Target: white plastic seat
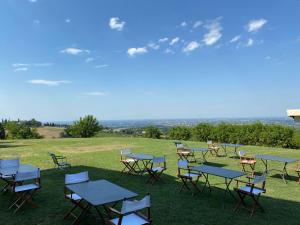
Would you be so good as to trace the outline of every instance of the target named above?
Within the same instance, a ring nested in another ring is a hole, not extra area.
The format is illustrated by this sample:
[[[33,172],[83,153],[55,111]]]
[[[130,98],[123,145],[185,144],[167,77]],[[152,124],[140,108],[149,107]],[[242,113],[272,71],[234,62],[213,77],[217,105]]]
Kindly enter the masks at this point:
[[[123,216],[122,221],[122,225],[140,225],[147,224],[148,222],[148,221],[141,217],[135,214],[128,214],[130,215]],[[111,220],[110,219],[111,223],[118,225],[119,219],[120,218],[116,218]]]

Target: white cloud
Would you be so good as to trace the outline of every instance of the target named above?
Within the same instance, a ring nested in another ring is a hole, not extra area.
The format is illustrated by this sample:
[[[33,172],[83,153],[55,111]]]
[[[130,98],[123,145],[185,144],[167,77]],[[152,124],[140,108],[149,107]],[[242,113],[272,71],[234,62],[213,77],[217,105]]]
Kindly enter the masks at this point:
[[[96,65],[95,68],[100,69],[98,68],[103,68],[108,67],[110,66],[106,64],[102,64],[100,65]]]
[[[57,86],[63,84],[71,83],[70,81],[64,80],[48,80],[38,79],[34,79],[36,80],[32,80],[26,81],[29,83],[39,85],[53,86]]]
[[[109,25],[111,29],[114,29],[118,31],[122,31],[126,23],[125,21],[121,21],[118,17],[112,17],[111,19],[110,17]]]
[[[188,26],[187,25],[187,24],[184,20],[180,25],[182,27]]]
[[[156,44],[151,42],[152,43],[150,43],[147,45],[148,47],[153,49],[156,50],[160,48],[160,46]]]
[[[127,50],[127,54],[130,56],[132,56],[144,54],[148,52],[147,48],[145,47],[140,47],[136,48],[130,48]]]
[[[88,63],[94,61],[94,58],[92,57],[88,57],[90,58],[86,58],[85,61],[86,62]]]
[[[178,37],[174,38],[173,38],[169,44],[169,45],[173,45],[179,41],[181,39]]]
[[[208,31],[209,32],[205,34],[202,41],[207,45],[212,45],[216,43],[222,36],[222,32],[221,34],[222,28],[222,27],[219,21],[221,19],[219,18],[218,18],[214,20],[209,22],[204,26]]]
[[[168,48],[164,51],[164,53],[169,54],[174,54],[176,53],[172,50]]]
[[[166,37],[164,38],[162,38],[157,41],[161,43],[168,41],[168,38]]]
[[[45,62],[47,63],[35,63],[31,64],[32,66],[37,67],[46,67],[54,65],[55,64],[51,63]]]
[[[18,67],[13,70],[16,72],[23,71],[27,71],[28,69],[28,67]]]
[[[188,44],[183,50],[183,52],[188,53],[200,47],[200,44],[199,43],[195,41],[192,41],[189,43]]]
[[[193,26],[193,28],[196,28],[202,25],[203,23],[203,22],[199,20],[200,21],[196,21]]]
[[[78,55],[83,53],[87,53],[91,52],[89,50],[74,48],[67,48],[62,50],[61,49],[61,53],[64,53],[72,55]]]
[[[262,19],[253,20],[249,21],[249,24],[248,22],[247,28],[248,32],[255,32],[262,28],[267,22],[267,20],[266,20],[262,18]]]
[[[109,95],[109,92],[93,91],[95,92],[88,92],[84,93],[84,95],[93,96],[105,96]]]
[[[11,67],[27,67],[31,65],[32,64],[22,63],[15,63],[11,65],[13,66]]]
[[[55,65],[52,63],[44,62],[46,63],[30,63],[32,64],[26,63],[16,63],[12,64],[12,68],[13,67],[15,72],[21,71],[25,71],[29,70],[30,67],[45,67]]]
[[[254,40],[251,38],[249,38],[246,44],[246,47],[249,47],[253,45],[254,44]]]
[[[38,25],[39,23],[40,25],[40,20],[36,19],[33,21],[33,23]]]
[[[239,39],[240,41],[241,35],[238,35],[234,37],[230,40],[230,43],[234,43],[238,41]]]
[[[66,23],[70,23],[71,21],[71,19],[70,18],[66,18],[65,21]]]

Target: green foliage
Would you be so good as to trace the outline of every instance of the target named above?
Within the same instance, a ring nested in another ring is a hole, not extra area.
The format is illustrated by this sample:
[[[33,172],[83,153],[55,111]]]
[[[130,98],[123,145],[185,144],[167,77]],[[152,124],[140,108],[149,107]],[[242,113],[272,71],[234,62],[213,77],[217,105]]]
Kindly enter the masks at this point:
[[[7,138],[10,139],[34,139],[41,138],[41,136],[40,136],[35,128],[31,128],[27,125],[21,122],[15,121],[9,121],[7,122],[6,123],[5,128],[7,131]]]
[[[152,126],[148,126],[150,127],[146,127],[145,130],[144,137],[148,138],[159,139],[160,139],[161,134],[162,134],[159,128]]]
[[[42,123],[41,122],[34,119],[30,119],[32,120],[27,120],[21,121],[21,123],[29,127],[41,127],[42,125]]]
[[[82,117],[77,121],[75,121],[73,125],[69,126],[66,130],[67,133],[72,137],[80,137],[85,138],[95,136],[95,134],[101,130],[102,130],[102,126],[100,125],[95,117],[91,115],[88,115],[86,116],[82,118]]]
[[[0,125],[0,139],[5,139],[5,130],[3,125],[2,124],[1,122]]]
[[[177,127],[173,127],[169,129],[168,134],[169,138],[175,140],[189,140],[191,137],[191,131],[188,127],[182,126],[175,126]]]

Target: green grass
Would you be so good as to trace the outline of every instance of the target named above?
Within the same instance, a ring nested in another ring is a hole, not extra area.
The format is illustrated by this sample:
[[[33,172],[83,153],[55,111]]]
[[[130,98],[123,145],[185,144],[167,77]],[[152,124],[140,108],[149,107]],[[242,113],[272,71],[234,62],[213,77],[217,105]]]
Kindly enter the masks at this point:
[[[248,212],[242,209],[237,212],[233,212],[235,201],[228,197],[224,200],[224,183],[223,179],[211,176],[210,181],[213,188],[211,195],[207,190],[197,196],[193,196],[187,191],[179,193],[181,183],[177,178],[177,157],[175,148],[171,140],[156,140],[140,138],[114,137],[107,138],[75,139],[53,139],[5,141],[0,142],[0,158],[10,158],[18,155],[23,163],[28,163],[41,168],[42,188],[34,200],[40,205],[37,209],[29,206],[14,216],[8,208],[13,196],[9,193],[0,195],[0,224],[13,225],[11,224],[34,225],[72,224],[70,220],[63,220],[63,215],[71,206],[69,202],[65,200],[63,195],[64,183],[64,171],[55,170],[47,152],[51,151],[59,154],[66,155],[73,166],[68,172],[72,173],[85,170],[89,171],[91,179],[106,179],[138,193],[141,197],[150,191],[152,199],[152,206],[153,224],[158,225],[174,224],[179,225],[198,225],[203,224],[208,225],[245,224],[268,225],[299,224],[300,208],[300,185],[296,183],[297,178],[293,169],[295,165],[291,164],[288,168],[291,175],[288,184],[284,184],[280,177],[275,174],[270,174],[267,178],[267,193],[261,198],[261,202],[265,209],[265,213],[257,212],[253,218],[248,218]],[[153,185],[146,184],[147,176],[127,175],[121,175],[120,171],[122,167],[119,161],[119,150],[123,147],[130,147],[136,152],[167,156],[167,171],[163,177],[164,183],[157,183]],[[284,149],[248,146],[243,148],[250,154],[262,153],[290,157],[300,158],[300,151]],[[217,158],[209,156],[208,161],[224,167],[239,170],[241,169],[237,159],[226,157]],[[94,220],[90,217],[81,224],[94,224]],[[263,171],[262,163],[257,162],[257,171]],[[189,145],[205,146],[205,143],[195,143],[189,142]],[[271,164],[275,167],[282,165],[275,163]]]

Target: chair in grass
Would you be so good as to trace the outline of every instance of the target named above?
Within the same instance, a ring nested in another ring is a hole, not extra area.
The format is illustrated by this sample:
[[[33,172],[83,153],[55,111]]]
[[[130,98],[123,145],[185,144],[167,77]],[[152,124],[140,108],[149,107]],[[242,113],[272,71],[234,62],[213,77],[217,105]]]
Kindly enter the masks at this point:
[[[70,200],[70,201],[73,205],[73,206],[67,213],[64,217],[64,219],[66,219],[70,216],[74,217],[76,220],[78,217],[78,216],[74,214],[75,209],[79,207],[79,208],[83,209],[82,200],[81,196],[78,195],[68,190],[65,186],[65,189],[64,194],[66,199]],[[85,172],[82,172],[74,174],[65,174],[65,185],[66,185],[76,184],[86,182],[90,181],[89,180],[89,176],[88,171],[83,171]]]
[[[14,167],[19,167],[20,163],[18,158],[14,159],[4,159],[0,160],[0,169],[4,169]],[[1,190],[1,192],[6,192],[13,184],[13,176],[9,175],[4,175],[0,174],[0,178],[5,182],[5,184]]]
[[[239,197],[239,200],[234,209],[234,211],[237,211],[240,206],[242,206],[246,209],[250,211],[250,216],[251,218],[258,207],[262,212],[264,212],[264,208],[260,205],[259,201],[261,194],[265,193],[266,191],[265,187],[266,179],[266,175],[264,174],[260,176],[254,176],[253,180],[249,182],[245,182],[243,181],[237,180],[237,187],[234,189],[237,193]],[[251,207],[247,207],[245,200],[246,197],[250,197],[252,199],[253,203]],[[244,185],[240,187],[239,184],[241,183],[245,184]]]
[[[190,149],[180,142],[174,142],[177,150],[177,155],[178,155],[180,159],[185,160],[187,160],[189,162],[196,162],[196,160],[194,152]]]
[[[130,157],[132,155],[132,151],[129,149],[122,149],[120,153],[121,153],[121,157],[120,161],[124,166],[124,167],[121,172],[123,173],[134,174],[136,171],[136,167],[138,167],[138,162],[137,160]]]
[[[188,183],[190,183],[192,187],[195,191],[194,190],[193,195],[201,191],[198,186],[198,184],[199,180],[202,175],[199,173],[198,173],[191,171],[191,167],[189,166],[188,161],[179,159],[181,160],[178,160],[178,176],[181,180],[182,181],[182,185],[180,189],[180,192],[185,188],[190,191],[192,191]]]
[[[118,217],[111,219],[107,221],[107,224],[114,225],[142,225],[151,224],[152,220],[151,215],[150,195],[148,194],[142,199],[138,201],[136,200],[132,201],[128,200],[125,199],[122,204],[121,210],[119,212],[117,209],[113,208],[108,208],[109,210],[112,214],[116,214]],[[147,211],[145,213],[141,212],[143,211]]]
[[[166,169],[167,169],[166,164],[166,158],[165,156],[162,156],[158,157],[153,157],[152,161],[151,162],[149,167],[146,167],[146,169],[149,175],[149,178],[146,183],[152,183],[152,184],[160,180],[161,180],[161,176]]]
[[[211,155],[215,156],[219,156],[218,153],[218,152],[220,148],[215,142],[214,144],[212,140],[208,140],[207,142],[208,148],[210,151]]]
[[[62,170],[66,168],[70,168],[71,166],[71,164],[67,162],[67,158],[64,156],[59,156],[53,153],[48,153],[51,157],[53,161],[54,165],[54,167]]]
[[[295,170],[298,175],[299,179],[298,180],[299,185],[300,183],[300,164],[296,166]]]
[[[9,208],[12,209],[12,208],[16,208],[13,213],[15,214],[18,211],[27,203],[31,204],[33,207],[37,207],[36,203],[33,202],[33,197],[36,192],[41,188],[40,179],[40,171],[41,170],[37,169],[29,172],[17,172],[14,179],[13,189],[13,193],[15,193],[17,198],[16,199],[11,205]]]
[[[238,152],[240,159],[240,163],[242,167],[242,170],[247,173],[250,177],[253,177],[255,173],[255,166],[256,162],[255,157],[251,156],[248,156],[245,151],[241,150]]]

